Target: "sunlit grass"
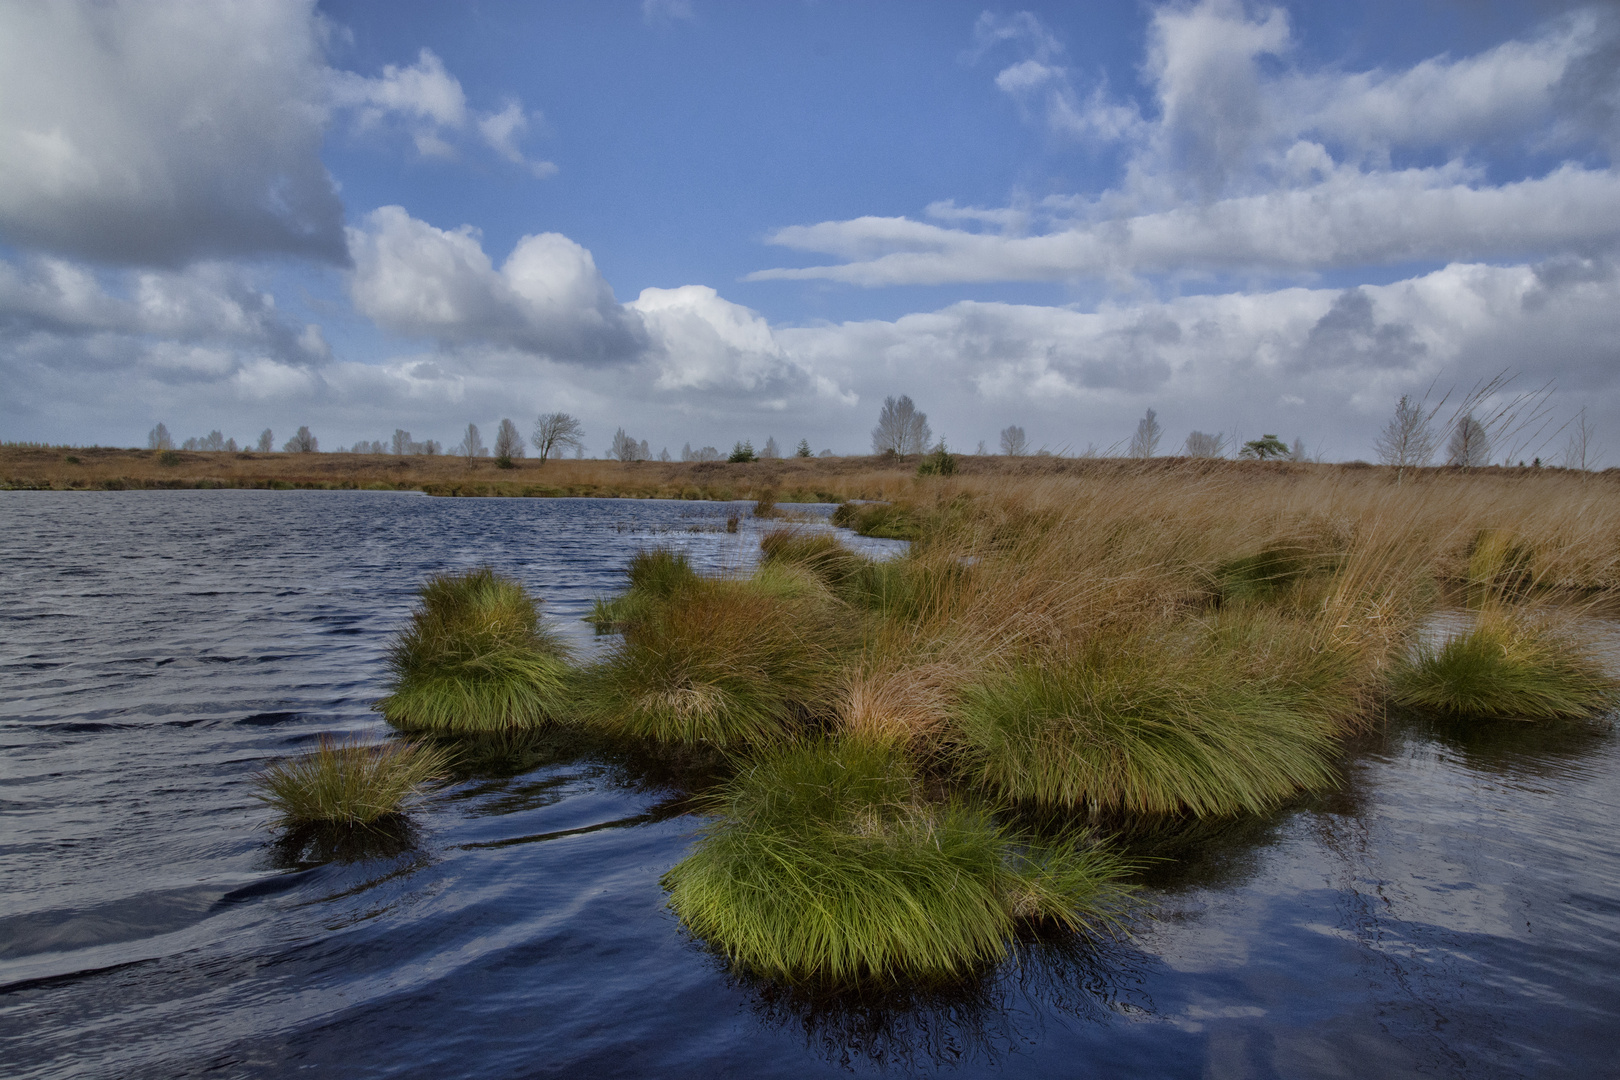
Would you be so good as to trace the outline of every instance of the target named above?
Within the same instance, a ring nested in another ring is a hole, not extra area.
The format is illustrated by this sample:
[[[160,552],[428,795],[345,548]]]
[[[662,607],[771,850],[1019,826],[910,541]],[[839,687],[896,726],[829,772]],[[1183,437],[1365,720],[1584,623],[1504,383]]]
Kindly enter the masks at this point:
[[[960,976],[1006,957],[1010,933],[1022,922],[1048,922],[1074,930],[1103,931],[1115,925],[1125,897],[1120,861],[1080,839],[1057,845],[1018,841],[984,811],[956,801],[923,802],[907,760],[893,748],[848,740],[800,744],[762,756],[726,786],[714,805],[718,815],[689,856],[664,876],[672,907],[692,932],[748,971],[791,981],[845,981],[904,978],[926,981]]]
[[[568,668],[560,639],[540,622],[537,603],[520,584],[485,567],[463,573],[436,576],[421,587],[419,606],[389,652],[390,693],[375,704],[389,722],[401,728],[453,732],[491,731],[529,727],[560,717],[568,707]]]
[[[315,751],[273,762],[255,780],[255,796],[276,811],[278,823],[284,826],[324,824],[366,826],[409,810],[426,785],[448,773],[450,756],[439,748],[405,742],[369,743],[333,740],[323,737]]]
[[[1004,797],[1042,805],[1106,813],[1222,815],[1266,810],[1296,792],[1332,783],[1332,676],[1313,678],[1293,660],[1274,663],[1215,634],[1208,642],[1191,642],[1164,632],[1101,640],[1072,656],[1047,663],[1023,663],[963,688],[953,721],[969,778]]]
[[[1395,667],[1391,675],[1391,697],[1400,705],[1450,716],[1535,720],[1596,717],[1620,705],[1620,685],[1583,641],[1532,618],[1491,606],[1481,611],[1475,629],[1437,644],[1422,645]]]

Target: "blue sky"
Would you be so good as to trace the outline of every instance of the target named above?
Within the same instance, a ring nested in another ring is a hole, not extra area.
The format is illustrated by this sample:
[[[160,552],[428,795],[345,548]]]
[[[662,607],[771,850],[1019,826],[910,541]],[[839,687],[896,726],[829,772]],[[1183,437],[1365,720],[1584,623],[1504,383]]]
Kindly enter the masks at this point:
[[[1612,155],[1620,135],[1620,15],[1612,5],[1423,2],[1359,4],[1103,3],[999,7],[946,3],[258,3],[199,8],[153,2],[0,10],[0,439],[136,445],[159,419],[181,437],[218,428],[240,440],[309,424],[329,449],[403,429],[452,444],[464,428],[561,408],[579,415],[597,453],[620,425],[657,449],[767,438],[863,453],[884,396],[909,393],[953,446],[967,450],[1017,422],[1037,447],[1107,450],[1155,408],[1172,452],[1193,428],[1247,438],[1271,431],[1335,460],[1366,456],[1399,395],[1463,391],[1506,370],[1523,392],[1551,386],[1536,425],[1499,433],[1498,456],[1558,455],[1562,425],[1583,408],[1600,430],[1619,420],[1620,282],[1614,267],[1620,196]]]

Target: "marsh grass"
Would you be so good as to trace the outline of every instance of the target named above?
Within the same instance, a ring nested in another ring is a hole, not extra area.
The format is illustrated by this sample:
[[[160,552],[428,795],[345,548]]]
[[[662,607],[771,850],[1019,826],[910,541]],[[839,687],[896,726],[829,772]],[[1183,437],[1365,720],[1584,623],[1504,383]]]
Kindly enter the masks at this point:
[[[746,971],[790,982],[841,983],[902,978],[923,982],[955,979],[993,964],[1009,954],[1009,937],[1020,923],[1048,922],[1075,930],[1106,932],[1117,924],[1128,891],[1117,881],[1125,869],[1119,861],[1082,839],[1051,845],[1012,836],[987,812],[958,801],[929,803],[919,800],[914,776],[904,756],[891,747],[850,740],[815,740],[763,755],[724,787],[711,807],[719,814],[689,856],[664,876],[672,907],[692,932]]]
[[[625,568],[630,587],[623,593],[613,598],[598,598],[586,620],[594,625],[598,633],[621,632],[649,614],[659,603],[696,584],[699,579],[685,554],[661,547],[655,547],[636,551]]]
[[[537,604],[520,583],[484,567],[463,573],[438,575],[421,586],[419,606],[389,652],[390,693],[373,706],[399,728],[449,732],[483,732],[530,727],[561,717],[569,706],[569,671],[560,638],[541,623]]]
[[[1588,644],[1568,630],[1532,613],[1491,605],[1480,611],[1474,629],[1440,643],[1419,645],[1391,672],[1391,697],[1399,705],[1444,716],[1529,720],[1597,718],[1620,704],[1620,681],[1611,676]]]
[[[760,580],[703,579],[662,599],[645,595],[640,615],[624,627],[624,640],[607,660],[584,674],[586,720],[600,730],[668,743],[700,743],[723,748],[767,744],[787,739],[828,706],[839,653],[851,634],[814,592],[814,579],[763,573]]]
[[[834,512],[830,521],[836,526],[847,527],[862,535],[877,538],[916,540],[920,533],[913,508],[884,502],[844,502]]]
[[[1313,695],[1312,681],[1332,682],[1297,662],[1244,664],[1257,658],[1215,640],[1187,642],[1165,632],[1101,641],[1072,657],[1049,664],[1026,663],[963,688],[954,716],[954,734],[961,742],[967,776],[1001,797],[1099,814],[1179,814],[1215,816],[1264,811],[1298,791],[1333,783],[1330,711]]]
[[[309,826],[369,827],[407,812],[420,797],[425,786],[449,772],[450,755],[440,748],[406,742],[369,743],[333,740],[323,736],[315,750],[299,756],[274,761],[256,778],[254,796],[276,811],[276,824],[287,828]]]

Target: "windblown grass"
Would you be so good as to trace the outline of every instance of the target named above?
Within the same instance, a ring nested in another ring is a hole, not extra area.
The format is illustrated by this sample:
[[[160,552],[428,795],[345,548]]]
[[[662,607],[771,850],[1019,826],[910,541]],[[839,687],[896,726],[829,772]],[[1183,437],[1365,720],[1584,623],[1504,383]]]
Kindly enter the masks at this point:
[[[685,555],[660,546],[636,551],[625,569],[631,586],[627,591],[614,598],[598,598],[587,620],[595,626],[598,633],[620,632],[644,617],[660,602],[666,601],[679,592],[694,585],[699,579]]]
[[[1620,685],[1583,641],[1528,615],[1490,606],[1481,611],[1475,629],[1437,645],[1422,645],[1393,670],[1390,696],[1400,705],[1449,716],[1533,720],[1597,717],[1620,705]]]
[[[748,971],[789,981],[843,982],[873,979],[939,980],[967,973],[1007,956],[1009,935],[1019,923],[1047,921],[1074,930],[1103,931],[1115,925],[1126,891],[1116,882],[1124,868],[1117,859],[1079,840],[1054,845],[1019,842],[983,811],[958,802],[929,804],[919,799],[909,765],[893,748],[849,740],[806,743],[765,755],[725,786],[715,805],[720,817],[706,829],[693,852],[664,876],[672,906],[691,931]]]
[[[1243,663],[1261,659],[1212,641],[1187,643],[1167,634],[1157,637],[1138,635],[1096,644],[1074,656],[1048,665],[1027,663],[964,688],[955,715],[955,731],[962,744],[969,777],[1004,798],[1098,813],[1225,815],[1266,810],[1296,792],[1333,782],[1330,709],[1322,698],[1332,677],[1299,678],[1299,663]]]
[[[763,573],[759,581],[703,579],[662,598],[643,593],[638,616],[624,627],[624,640],[611,656],[585,676],[586,717],[601,730],[669,743],[702,744],[723,748],[774,743],[793,737],[809,718],[826,708],[840,647],[847,635],[819,597],[805,595],[815,582]]]
[[[391,723],[401,728],[451,732],[483,732],[530,727],[562,716],[567,707],[568,668],[560,639],[540,622],[537,603],[520,584],[485,567],[463,573],[435,576],[420,588],[420,605],[388,654],[392,691],[373,706]]]
[[[273,761],[255,781],[255,796],[276,811],[278,824],[289,827],[307,825],[371,826],[381,820],[407,811],[420,797],[424,786],[445,775],[451,763],[448,754],[438,748],[405,742],[373,744],[350,741],[337,741],[322,737],[317,749],[301,756]]]

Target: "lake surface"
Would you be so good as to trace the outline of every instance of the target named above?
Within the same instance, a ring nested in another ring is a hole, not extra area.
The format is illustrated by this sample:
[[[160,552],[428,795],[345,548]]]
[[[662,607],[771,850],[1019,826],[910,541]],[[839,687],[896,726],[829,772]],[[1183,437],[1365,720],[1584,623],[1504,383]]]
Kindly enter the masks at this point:
[[[1341,791],[1168,844],[1144,891],[1155,908],[1129,941],[1100,950],[1031,942],[1019,959],[961,992],[907,1000],[805,1001],[733,977],[668,914],[659,881],[698,828],[678,778],[627,755],[549,745],[467,776],[416,815],[416,830],[361,852],[279,845],[249,784],[268,759],[306,749],[321,733],[384,733],[368,704],[381,693],[382,653],[427,573],[487,563],[523,579],[582,650],[598,648],[581,618],[594,597],[617,590],[627,556],[652,542],[678,545],[703,569],[743,569],[753,561],[758,525],[728,535],[724,519],[749,505],[607,500],[452,500],[391,493],[182,492],[0,493],[0,1074],[13,1077],[797,1077],[856,1074],[1063,1077],[1614,1076],[1620,1023],[1620,741],[1611,725],[1491,725],[1469,732],[1400,720],[1347,752]]]

